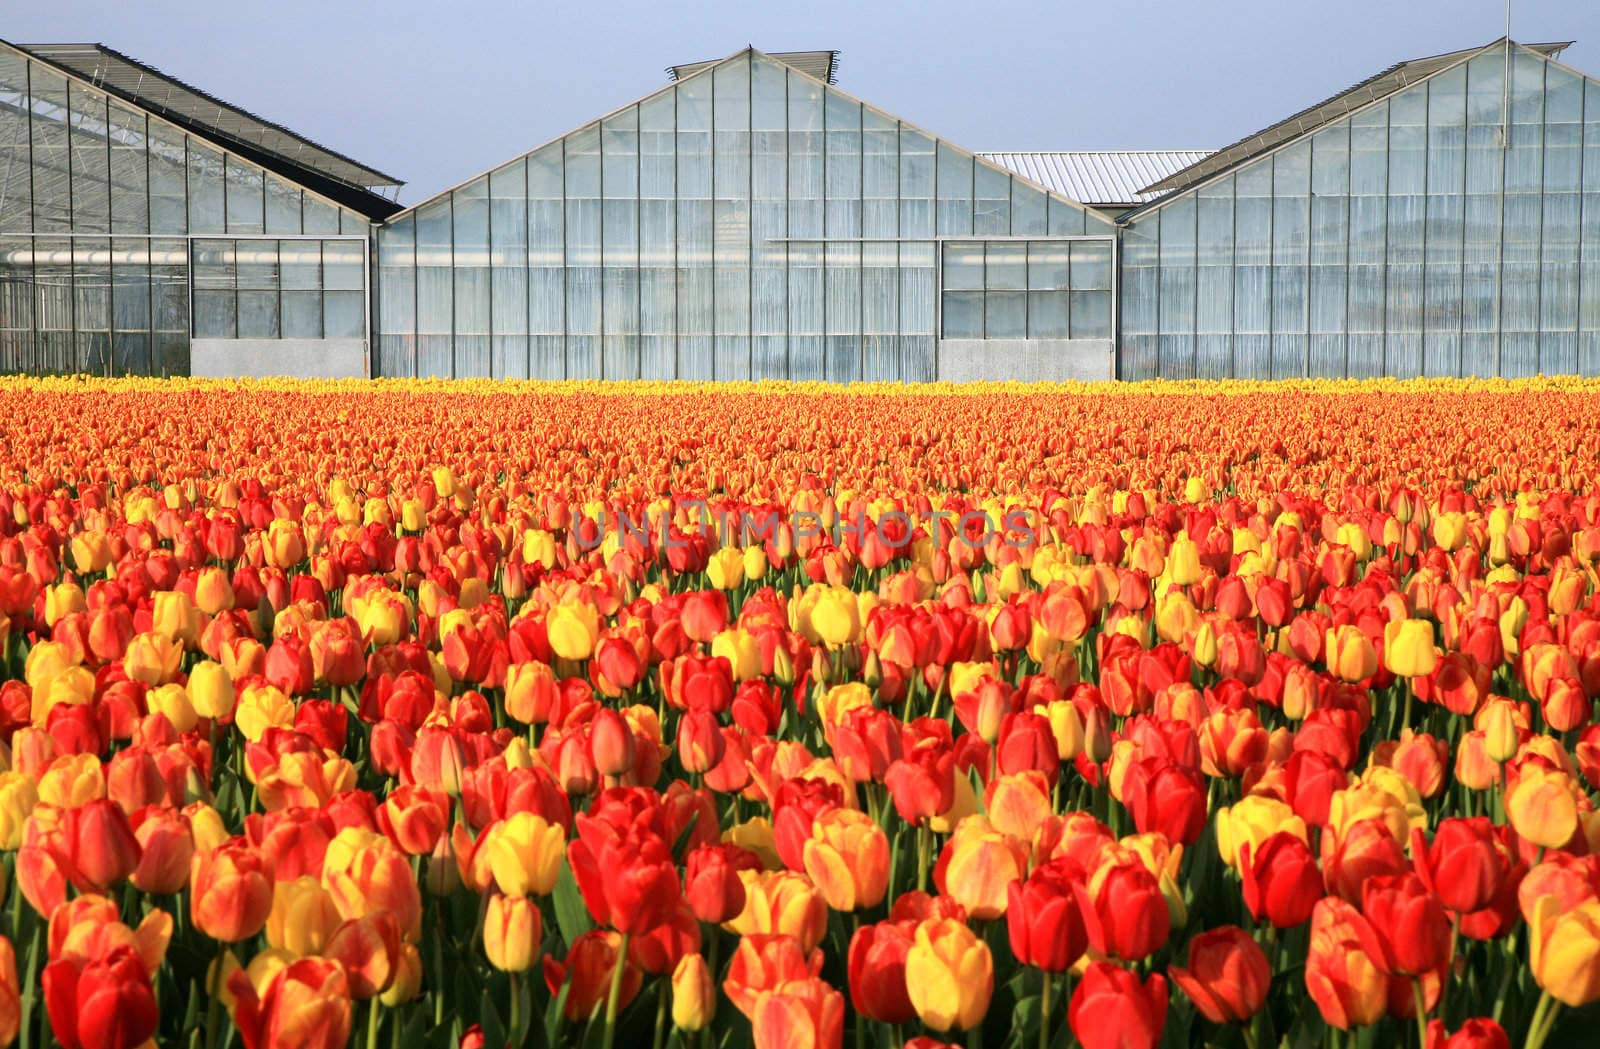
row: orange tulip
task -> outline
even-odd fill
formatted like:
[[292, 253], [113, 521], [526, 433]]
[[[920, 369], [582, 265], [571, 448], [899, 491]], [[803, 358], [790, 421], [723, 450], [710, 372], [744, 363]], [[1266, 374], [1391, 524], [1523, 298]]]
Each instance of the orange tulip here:
[[246, 1049], [342, 1049], [349, 1041], [352, 1009], [348, 981], [343, 967], [337, 960], [305, 957], [278, 970], [259, 993], [244, 971], [236, 971], [227, 982], [236, 1001], [234, 1017]]
[[852, 809], [831, 809], [815, 819], [812, 837], [804, 843], [803, 854], [806, 872], [832, 910], [847, 912], [874, 907], [882, 900], [887, 889], [890, 852], [887, 835], [868, 814]]
[[196, 927], [212, 938], [230, 943], [249, 938], [262, 930], [273, 907], [273, 885], [266, 860], [242, 840], [236, 839], [209, 851], [194, 854], [191, 872], [191, 919]]
[[922, 1021], [933, 1030], [969, 1029], [981, 1023], [988, 1010], [993, 988], [994, 973], [992, 956], [986, 944], [977, 938], [965, 924], [951, 919], [931, 919], [918, 925], [906, 959], [906, 982], [912, 1003]]

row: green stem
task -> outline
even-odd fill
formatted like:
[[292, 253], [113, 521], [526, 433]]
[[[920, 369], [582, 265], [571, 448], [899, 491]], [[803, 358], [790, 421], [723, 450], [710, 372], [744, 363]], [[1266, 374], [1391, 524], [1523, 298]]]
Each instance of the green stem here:
[[219, 942], [219, 950], [214, 960], [214, 970], [207, 982], [208, 986], [208, 997], [205, 1042], [206, 1049], [214, 1049], [218, 1029], [221, 1025], [220, 1020], [221, 1001], [220, 994], [224, 955], [227, 947]]
[[662, 1049], [663, 1041], [668, 1024], [669, 1001], [671, 994], [670, 975], [664, 975], [659, 981], [658, 1004], [653, 1041], [652, 1045], [653, 1049]]
[[379, 1029], [381, 1024], [378, 998], [375, 996], [369, 1000], [368, 1007], [366, 1038], [366, 1049], [377, 1049], [377, 1040]]
[[1052, 983], [1052, 973], [1047, 970], [1043, 970], [1042, 975], [1040, 1014], [1039, 1049], [1048, 1049], [1050, 1043], [1049, 1039]]
[[1412, 979], [1412, 989], [1415, 1006], [1417, 1027], [1419, 1034], [1419, 1049], [1426, 1049], [1427, 1043], [1427, 1022], [1425, 996], [1420, 976]]
[[1561, 1007], [1547, 992], [1542, 992], [1531, 1023], [1524, 1049], [1540, 1049], [1552, 1032], [1556, 1018]]
[[981, 1018], [979, 1023], [970, 1029], [967, 1033], [967, 1049], [982, 1049], [983, 1043], [983, 1026]]
[[[523, 1040], [521, 1036], [522, 989], [520, 985], [519, 973], [513, 971], [508, 973], [509, 981], [509, 994], [510, 1000], [508, 1034], [513, 1046], [520, 1046]], [[368, 1049], [374, 1049], [370, 1041]]]
[[631, 939], [631, 934], [623, 932], [612, 974], [606, 1005], [604, 1038], [602, 1044], [602, 1049], [613, 1049], [617, 1016], [624, 972], [626, 967]]
[[917, 887], [920, 892], [926, 890], [930, 864], [931, 832], [926, 819], [918, 822], [918, 856]]
[[[33, 1035], [33, 1012], [39, 996], [39, 961], [44, 952], [43, 936], [45, 925], [37, 916], [30, 916], [32, 929], [20, 1005], [20, 1049], [30, 1049]], [[21, 890], [19, 885], [13, 885], [12, 891], [20, 898]], [[13, 926], [14, 931], [20, 933], [20, 924]]]

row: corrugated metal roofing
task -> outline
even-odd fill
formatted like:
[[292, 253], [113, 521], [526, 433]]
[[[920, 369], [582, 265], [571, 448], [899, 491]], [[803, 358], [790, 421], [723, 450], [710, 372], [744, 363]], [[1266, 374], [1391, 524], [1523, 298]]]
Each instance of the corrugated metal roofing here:
[[[839, 52], [835, 50], [784, 52], [765, 52], [768, 57], [783, 63], [809, 76], [829, 84], [835, 84]], [[672, 82], [682, 80], [711, 66], [719, 64], [724, 59], [715, 59], [670, 66], [667, 71]]]
[[990, 152], [978, 155], [1081, 203], [1102, 206], [1130, 206], [1153, 199], [1154, 195], [1142, 192], [1143, 187], [1167, 177], [1204, 159], [1209, 150], [1124, 151]]
[[[1312, 132], [1356, 109], [1383, 98], [1407, 86], [1485, 51], [1504, 45], [1505, 37], [1482, 47], [1466, 49], [1397, 63], [1331, 97], [1230, 145], [1169, 176], [1145, 184], [1144, 189], [1156, 195], [1183, 189], [1224, 170], [1234, 167], [1289, 140]], [[1554, 57], [1572, 43], [1568, 41], [1519, 45], [1547, 57]]]
[[211, 132], [213, 136], [248, 146], [353, 188], [399, 187], [403, 182], [316, 143], [284, 127], [261, 118], [101, 44], [30, 44], [18, 46], [33, 56], [60, 67], [109, 92], [168, 119]]

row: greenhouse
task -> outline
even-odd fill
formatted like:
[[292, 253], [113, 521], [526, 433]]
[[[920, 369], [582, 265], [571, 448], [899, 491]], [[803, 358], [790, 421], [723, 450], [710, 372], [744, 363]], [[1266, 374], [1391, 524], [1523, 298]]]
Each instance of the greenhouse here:
[[737, 54], [673, 67], [663, 88], [409, 208], [398, 204], [399, 181], [101, 45], [0, 45], [0, 372], [875, 381], [1600, 374], [1600, 84], [1559, 62], [1564, 45], [1499, 42], [1399, 63], [1222, 150], [974, 153], [840, 90], [837, 51]]

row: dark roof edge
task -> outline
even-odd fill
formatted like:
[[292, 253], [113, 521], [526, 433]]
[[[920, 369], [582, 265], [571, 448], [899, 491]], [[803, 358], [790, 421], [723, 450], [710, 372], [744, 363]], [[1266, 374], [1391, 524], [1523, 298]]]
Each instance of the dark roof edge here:
[[[370, 218], [380, 220], [400, 210], [401, 205], [366, 188], [355, 186], [306, 166], [289, 158], [236, 138], [210, 126], [149, 102], [132, 92], [124, 91], [108, 83], [91, 80], [69, 66], [33, 51], [34, 45], [9, 44], [32, 60], [40, 62], [107, 95], [133, 105], [251, 162]], [[55, 45], [94, 47], [218, 105], [235, 111], [339, 159], [380, 176], [399, 187], [403, 182], [315, 142], [282, 125], [269, 121], [101, 44]]]
[[[1173, 199], [1210, 183], [1250, 163], [1359, 110], [1384, 100], [1404, 89], [1422, 82], [1506, 43], [1503, 37], [1485, 45], [1396, 63], [1336, 94], [1301, 110], [1222, 149], [1196, 163], [1144, 188], [1140, 192], [1160, 193], [1157, 197], [1118, 217], [1118, 225], [1124, 225], [1164, 205]], [[1454, 55], [1457, 59], [1410, 83], [1398, 84], [1391, 90], [1305, 130], [1258, 150], [1244, 154], [1222, 167], [1175, 186], [1169, 184], [1172, 180], [1228, 151], [1245, 144], [1390, 74], [1407, 65]], [[1574, 41], [1523, 44], [1511, 41], [1513, 45], [1551, 60]]]
[[[1335, 93], [1213, 152], [1210, 156], [1141, 189], [1145, 193], [1174, 193], [1211, 179], [1275, 148], [1282, 143], [1275, 143], [1244, 154], [1226, 166], [1183, 182], [1178, 182], [1187, 172], [1301, 119], [1317, 110], [1394, 74], [1409, 65], [1453, 57], [1457, 58], [1434, 72], [1442, 72], [1506, 42], [1506, 38], [1502, 37], [1480, 47], [1468, 48], [1405, 60], [1395, 63]], [[1552, 58], [1571, 46], [1574, 41], [1566, 41], [1523, 44], [1511, 41], [1513, 45], [1538, 53], [1547, 58]], [[1288, 141], [1314, 131], [1348, 114], [1342, 113], [1320, 122], [1316, 127], [1304, 130], [1281, 141]], [[1411, 85], [1396, 83], [1392, 89], [1361, 104], [1370, 105]]]

